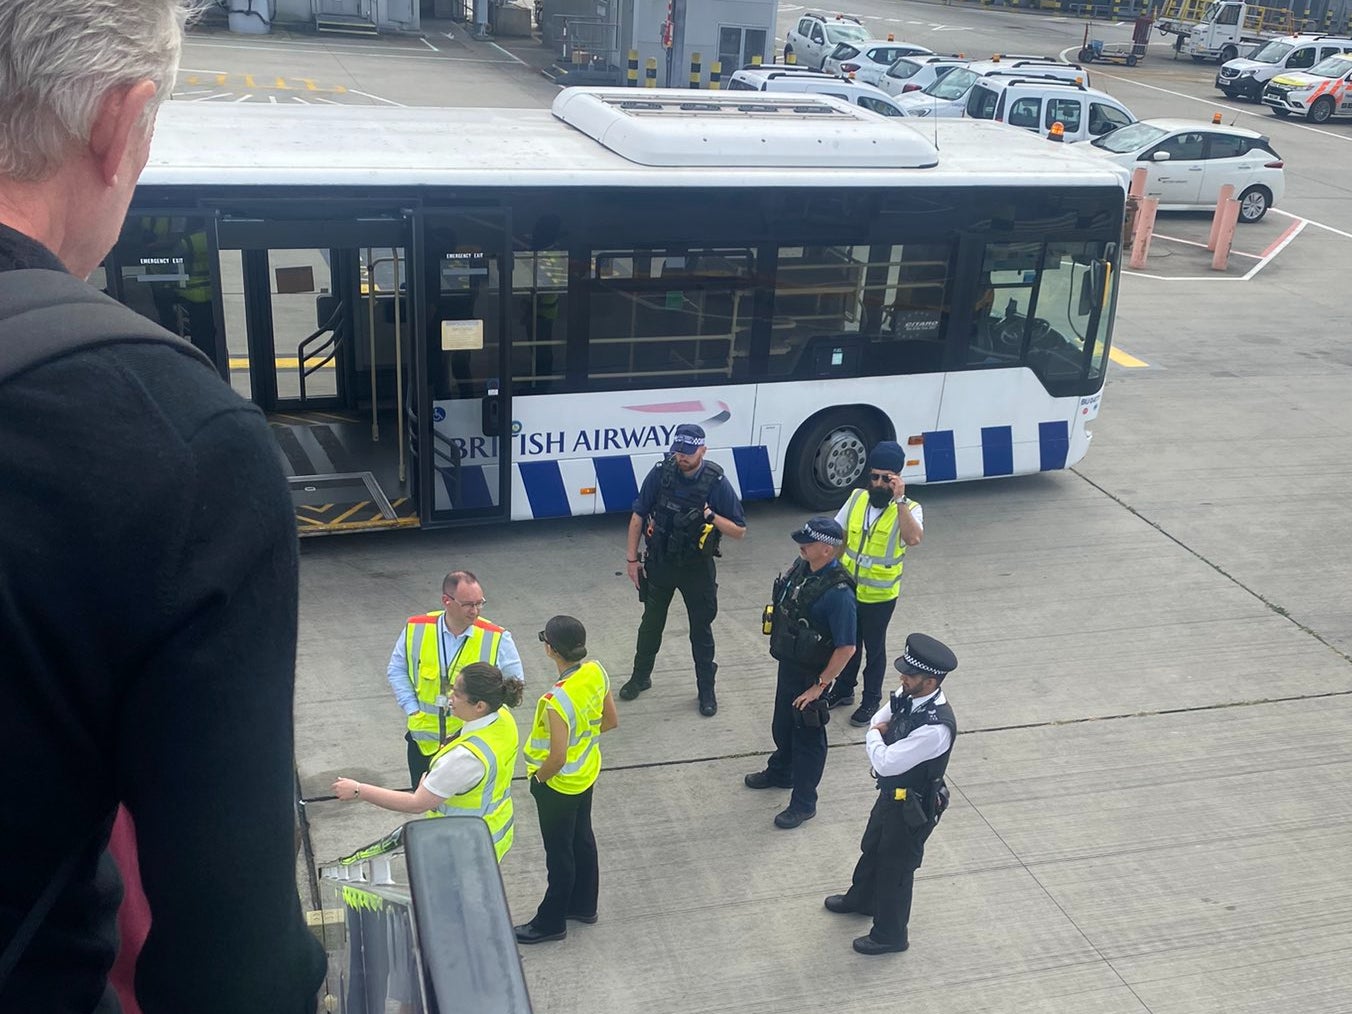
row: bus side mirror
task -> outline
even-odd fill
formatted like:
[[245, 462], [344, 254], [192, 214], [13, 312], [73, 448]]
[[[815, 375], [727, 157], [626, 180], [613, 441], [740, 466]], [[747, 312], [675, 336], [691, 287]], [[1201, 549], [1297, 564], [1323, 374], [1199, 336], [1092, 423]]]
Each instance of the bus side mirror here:
[[1107, 261], [1097, 259], [1087, 264], [1087, 270], [1082, 274], [1078, 297], [1078, 312], [1081, 317], [1090, 317], [1096, 305], [1102, 305], [1106, 295]]

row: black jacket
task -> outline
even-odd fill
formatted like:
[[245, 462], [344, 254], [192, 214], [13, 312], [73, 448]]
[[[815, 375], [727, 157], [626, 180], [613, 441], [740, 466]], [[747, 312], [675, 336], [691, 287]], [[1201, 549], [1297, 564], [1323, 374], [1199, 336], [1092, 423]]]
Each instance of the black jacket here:
[[[121, 886], [103, 851], [107, 822], [119, 800], [133, 813], [153, 924], [137, 973], [138, 996], [146, 1013], [311, 1011], [324, 966], [322, 950], [302, 921], [295, 878], [292, 704], [297, 610], [297, 560], [293, 513], [266, 421], [203, 365], [165, 346], [110, 346], [67, 356], [0, 385], [0, 767], [5, 779], [0, 801], [0, 947], [66, 856], [83, 841], [90, 843], [76, 873], [0, 994], [0, 1011], [107, 1013], [119, 1010], [105, 977], [117, 946], [113, 922]], [[62, 266], [48, 250], [10, 229], [0, 227], [0, 269]]]

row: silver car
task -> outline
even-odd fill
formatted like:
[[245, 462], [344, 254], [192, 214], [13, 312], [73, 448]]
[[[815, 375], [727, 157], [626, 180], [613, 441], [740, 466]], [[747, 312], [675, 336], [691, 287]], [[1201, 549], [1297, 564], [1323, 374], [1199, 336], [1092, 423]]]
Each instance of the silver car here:
[[887, 40], [872, 39], [853, 42], [841, 42], [824, 62], [823, 71], [844, 77], [852, 75], [858, 80], [869, 84], [878, 85], [883, 74], [899, 59], [907, 56], [932, 54], [931, 50], [921, 46]]
[[841, 42], [860, 42], [870, 38], [869, 32], [857, 18], [842, 14], [830, 15], [811, 13], [801, 16], [795, 26], [788, 31], [784, 50], [785, 63], [789, 62], [789, 57], [794, 55], [797, 63], [821, 70], [825, 61]]

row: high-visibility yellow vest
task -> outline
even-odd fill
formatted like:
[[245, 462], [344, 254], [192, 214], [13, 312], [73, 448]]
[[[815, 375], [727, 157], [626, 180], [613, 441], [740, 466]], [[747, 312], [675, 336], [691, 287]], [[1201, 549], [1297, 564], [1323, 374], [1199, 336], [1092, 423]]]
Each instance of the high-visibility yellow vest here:
[[598, 661], [588, 660], [568, 670], [538, 702], [533, 727], [525, 749], [529, 774], [533, 775], [548, 757], [550, 744], [548, 713], [551, 709], [565, 721], [569, 737], [566, 758], [562, 770], [546, 783], [550, 788], [564, 794], [581, 794], [595, 782], [601, 767], [599, 740], [604, 702], [610, 686], [608, 675]]
[[451, 713], [449, 699], [456, 675], [464, 666], [477, 661], [495, 664], [503, 628], [481, 618], [474, 621], [454, 658], [446, 661], [441, 658], [441, 621], [444, 611], [411, 617], [406, 623], [405, 640], [406, 657], [411, 682], [418, 700], [419, 710], [409, 717], [407, 724], [410, 735], [425, 756], [437, 753], [445, 739], [461, 728], [463, 722]]
[[851, 495], [845, 529], [844, 560], [847, 569], [855, 579], [857, 600], [861, 602], [883, 602], [898, 598], [906, 545], [901, 537], [898, 519], [900, 510], [909, 510], [910, 500], [899, 503], [893, 502], [884, 508], [871, 529], [865, 530], [865, 519], [869, 504], [868, 491], [856, 490]]
[[201, 230], [183, 235], [178, 247], [183, 251], [185, 263], [185, 272], [189, 279], [180, 287], [180, 292], [184, 299], [191, 302], [206, 303], [211, 301], [213, 293], [210, 270], [210, 254], [206, 232]]
[[447, 798], [440, 806], [429, 812], [429, 816], [471, 815], [481, 817], [489, 827], [499, 863], [510, 848], [514, 838], [514, 813], [510, 790], [519, 743], [519, 735], [514, 719], [505, 706], [498, 710], [496, 720], [483, 727], [461, 735], [438, 750], [430, 766], [435, 765], [442, 756], [458, 747], [464, 747], [484, 764], [485, 774], [475, 786], [466, 792]]

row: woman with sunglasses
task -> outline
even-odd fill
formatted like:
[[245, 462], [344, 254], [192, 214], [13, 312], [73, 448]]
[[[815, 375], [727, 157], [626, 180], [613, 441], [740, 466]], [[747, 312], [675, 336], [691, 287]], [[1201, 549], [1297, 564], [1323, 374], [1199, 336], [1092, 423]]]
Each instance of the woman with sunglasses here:
[[505, 676], [496, 666], [480, 661], [464, 666], [458, 673], [449, 699], [450, 710], [464, 724], [444, 742], [432, 759], [429, 769], [413, 791], [389, 789], [340, 777], [332, 785], [337, 798], [348, 801], [360, 799], [389, 810], [412, 814], [426, 812], [429, 816], [478, 815], [488, 824], [499, 863], [513, 842], [513, 811], [510, 790], [520, 740], [515, 722], [507, 708], [521, 704], [523, 684]]
[[591, 822], [592, 789], [602, 767], [598, 737], [619, 723], [607, 673], [598, 661], [586, 659], [586, 633], [583, 624], [572, 616], [552, 617], [538, 636], [560, 673], [557, 681], [537, 704], [534, 724], [525, 748], [531, 795], [536, 801], [547, 864], [547, 890], [533, 920], [515, 927], [517, 942], [529, 944], [565, 938], [568, 918], [587, 923], [596, 922], [599, 881], [598, 857]]

